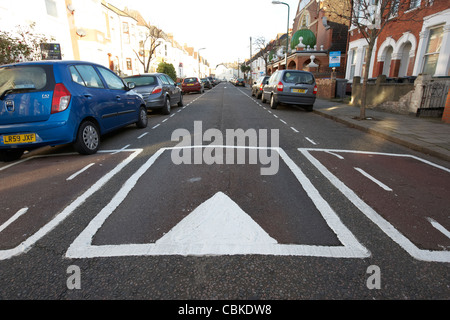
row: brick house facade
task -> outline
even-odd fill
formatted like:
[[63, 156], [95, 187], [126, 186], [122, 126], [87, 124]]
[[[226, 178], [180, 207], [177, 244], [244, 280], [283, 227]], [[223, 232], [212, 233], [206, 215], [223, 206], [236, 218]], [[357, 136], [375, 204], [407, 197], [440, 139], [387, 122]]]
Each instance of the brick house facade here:
[[[398, 0], [399, 6], [397, 18], [393, 18], [391, 23], [387, 24], [378, 37], [372, 55], [369, 68], [369, 78], [374, 78], [380, 75], [384, 75], [388, 77], [402, 77], [415, 76], [425, 73], [435, 76], [449, 76], [450, 61], [449, 57], [450, 47], [450, 2], [446, 0]], [[355, 27], [351, 27], [349, 31], [349, 41], [346, 79], [351, 81], [354, 76], [362, 76], [364, 67], [364, 56], [367, 45], [366, 41]]]

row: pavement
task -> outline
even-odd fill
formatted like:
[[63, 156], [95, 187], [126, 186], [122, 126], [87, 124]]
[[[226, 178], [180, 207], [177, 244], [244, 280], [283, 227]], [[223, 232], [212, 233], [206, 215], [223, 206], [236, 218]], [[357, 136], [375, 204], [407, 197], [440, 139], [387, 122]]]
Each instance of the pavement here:
[[450, 124], [445, 123], [439, 118], [429, 118], [417, 117], [414, 115], [403, 115], [370, 109], [366, 109], [366, 120], [358, 120], [360, 113], [360, 108], [345, 103], [341, 101], [336, 101], [321, 99], [316, 99], [314, 106], [314, 112], [318, 114], [349, 126], [380, 137], [409, 148], [450, 162]]

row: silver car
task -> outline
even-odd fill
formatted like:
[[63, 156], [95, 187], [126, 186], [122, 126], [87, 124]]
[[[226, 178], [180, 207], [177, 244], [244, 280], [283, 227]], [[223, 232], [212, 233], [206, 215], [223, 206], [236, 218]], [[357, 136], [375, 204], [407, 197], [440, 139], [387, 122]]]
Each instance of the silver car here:
[[298, 105], [304, 108], [308, 111], [312, 111], [317, 92], [317, 86], [313, 74], [309, 72], [297, 70], [277, 70], [269, 79], [268, 84], [263, 87], [262, 103], [269, 102], [272, 109], [276, 109], [279, 104]]
[[183, 105], [181, 89], [176, 84], [169, 76], [163, 73], [153, 73], [151, 74], [146, 74], [124, 77], [124, 81], [130, 81], [135, 83], [135, 91], [142, 95], [148, 110], [159, 110], [164, 114], [170, 114], [172, 105], [184, 106]]

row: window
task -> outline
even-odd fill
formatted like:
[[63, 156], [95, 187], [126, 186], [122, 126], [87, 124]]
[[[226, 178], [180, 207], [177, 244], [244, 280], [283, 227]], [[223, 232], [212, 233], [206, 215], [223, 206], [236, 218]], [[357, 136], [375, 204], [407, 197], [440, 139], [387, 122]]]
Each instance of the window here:
[[72, 80], [77, 83], [91, 88], [105, 88], [99, 76], [93, 67], [89, 65], [77, 65], [70, 67], [70, 71], [72, 76]]
[[350, 74], [349, 79], [353, 79], [354, 75], [355, 77], [356, 60], [356, 49], [352, 49], [350, 53], [350, 62], [351, 60], [350, 67]]
[[45, 0], [46, 10], [48, 15], [55, 17], [58, 17], [57, 11], [56, 4], [54, 0]]
[[168, 81], [166, 76], [165, 75], [161, 75], [161, 77], [160, 78], [163, 83], [163, 84], [168, 85], [169, 83], [169, 81]]
[[420, 6], [421, 0], [411, 0], [410, 3], [410, 9], [418, 8]]
[[123, 22], [122, 25], [123, 32], [124, 36], [124, 41], [127, 45], [128, 44], [130, 43], [130, 39], [129, 26], [127, 22]]
[[305, 12], [301, 18], [300, 20], [299, 29], [304, 28], [308, 28], [308, 27], [310, 23], [310, 19], [309, 12]]
[[124, 83], [123, 82], [121, 78], [120, 78], [115, 74], [109, 70], [104, 68], [98, 68], [101, 74], [105, 80], [107, 85], [110, 89], [125, 89]]
[[131, 58], [126, 58], [127, 71], [128, 70], [132, 70], [132, 63]]
[[135, 77], [127, 78], [128, 81], [131, 81], [135, 83], [136, 85], [136, 87], [142, 86], [153, 85], [157, 84], [157, 81], [155, 77], [153, 76], [143, 76], [139, 77]]
[[314, 83], [314, 79], [312, 75], [313, 74], [302, 72], [297, 72], [289, 71], [284, 73], [283, 81], [287, 83], [299, 84], [312, 84]]
[[392, 0], [391, 3], [391, 12], [390, 16], [391, 18], [394, 17], [398, 16], [398, 12], [399, 8], [400, 0]]
[[52, 70], [52, 66], [45, 66], [41, 67], [35, 66], [21, 66], [19, 67], [5, 67], [0, 69], [0, 95], [4, 94], [6, 90], [14, 89], [36, 91], [45, 91], [52, 90], [51, 87], [55, 83], [51, 80], [53, 76], [48, 70]]
[[443, 26], [441, 26], [436, 28], [430, 29], [430, 32], [428, 42], [424, 59], [423, 73], [433, 75], [435, 74], [438, 59], [441, 47], [443, 34]]

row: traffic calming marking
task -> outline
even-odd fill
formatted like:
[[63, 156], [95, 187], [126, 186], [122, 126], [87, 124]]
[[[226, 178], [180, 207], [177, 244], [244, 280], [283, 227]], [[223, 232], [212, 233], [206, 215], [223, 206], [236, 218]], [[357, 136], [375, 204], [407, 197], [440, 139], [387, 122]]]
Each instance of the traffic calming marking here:
[[[362, 245], [358, 241], [342, 222], [331, 207], [327, 203], [300, 169], [281, 148], [266, 148], [278, 153], [307, 193], [329, 226], [336, 234], [342, 246], [299, 245], [295, 244], [278, 244], [276, 240], [270, 236], [246, 213], [232, 200], [222, 192], [218, 192], [214, 196], [203, 203], [181, 221], [165, 235], [153, 243], [109, 245], [92, 245], [93, 238], [106, 220], [125, 199], [141, 177], [155, 162], [162, 153], [176, 148], [164, 148], [159, 150], [144, 163], [124, 184], [107, 205], [98, 214], [71, 244], [65, 256], [69, 258], [85, 258], [125, 256], [174, 255], [192, 256], [215, 255], [243, 255], [250, 254], [292, 256], [315, 256], [341, 258], [365, 258], [370, 256], [370, 252]], [[192, 146], [187, 148], [199, 148], [205, 146]], [[222, 146], [227, 149], [232, 146]], [[250, 149], [254, 147], [244, 147]]]
[[[119, 150], [99, 150], [98, 153], [108, 153], [113, 154], [119, 152], [132, 152], [129, 156], [104, 175], [86, 191], [73, 201], [60, 212], [54, 216], [54, 218], [47, 223], [35, 233], [29, 237], [19, 245], [10, 249], [0, 250], [0, 260], [5, 260], [26, 252], [34, 246], [36, 242], [40, 240], [61, 223], [69, 216], [92, 195], [101, 188], [114, 176], [118, 173], [128, 164], [142, 152], [142, 149], [121, 149]], [[59, 155], [44, 155], [40, 156], [35, 156], [21, 160], [1, 169], [5, 169], [13, 165], [36, 158], [40, 158], [57, 156]], [[25, 208], [16, 213], [14, 220], [20, 215], [24, 214], [27, 210]], [[60, 154], [64, 156], [68, 154]]]
[[411, 158], [426, 164], [450, 173], [450, 169], [438, 165], [431, 162], [412, 155], [404, 154], [397, 154], [352, 150], [305, 148], [299, 148], [298, 150], [344, 195], [367, 217], [373, 222], [389, 237], [413, 257], [418, 260], [437, 262], [450, 262], [450, 251], [435, 251], [418, 248], [413, 242], [395, 228], [389, 221], [384, 218], [358, 196], [354, 191], [349, 188], [333, 174], [319, 161], [309, 151], [318, 152], [325, 152], [339, 157], [339, 159], [345, 159], [336, 153], [351, 153], [375, 155], [382, 155], [396, 157], [402, 157]]

